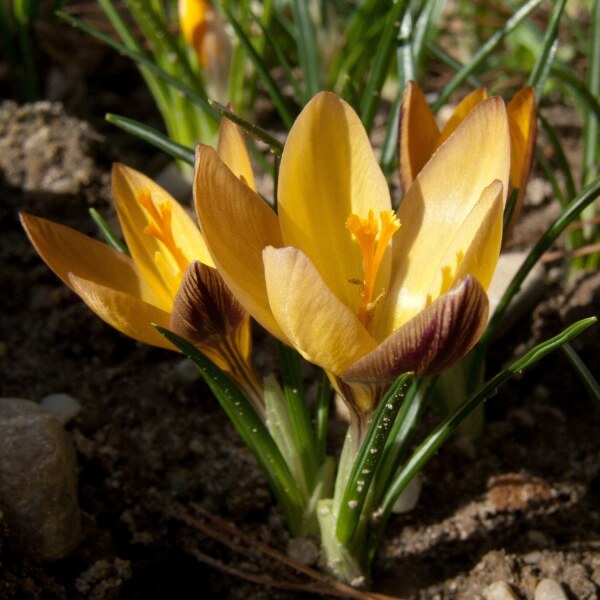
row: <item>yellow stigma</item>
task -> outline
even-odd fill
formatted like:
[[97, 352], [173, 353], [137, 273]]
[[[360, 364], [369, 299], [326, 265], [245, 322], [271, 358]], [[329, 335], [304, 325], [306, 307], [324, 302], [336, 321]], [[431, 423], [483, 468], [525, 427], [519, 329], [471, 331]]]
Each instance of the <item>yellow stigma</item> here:
[[391, 238], [400, 229], [400, 223], [393, 210], [384, 211], [380, 213], [381, 228], [375, 218], [374, 213], [371, 209], [366, 219], [352, 213], [347, 219], [345, 225], [358, 243], [363, 259], [364, 280], [360, 282], [360, 298], [358, 312], [358, 317], [367, 329], [371, 330], [374, 309], [381, 295], [373, 299], [376, 277]]
[[160, 241], [171, 255], [175, 263], [180, 274], [184, 273], [189, 263], [182, 251], [176, 244], [173, 236], [172, 227], [172, 206], [170, 202], [164, 202], [156, 206], [152, 200], [150, 190], [144, 190], [138, 193], [137, 198], [139, 204], [145, 208], [150, 218], [150, 222], [144, 229], [144, 233], [155, 238]]

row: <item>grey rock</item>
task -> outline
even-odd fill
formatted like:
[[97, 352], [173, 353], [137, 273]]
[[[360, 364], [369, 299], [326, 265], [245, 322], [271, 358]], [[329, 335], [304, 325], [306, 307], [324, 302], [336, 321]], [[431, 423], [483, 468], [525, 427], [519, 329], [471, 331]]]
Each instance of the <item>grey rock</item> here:
[[185, 358], [177, 363], [173, 370], [173, 377], [176, 383], [183, 385], [188, 385], [197, 381], [201, 378], [201, 373], [190, 359]]
[[289, 540], [287, 547], [287, 555], [293, 560], [301, 564], [309, 566], [315, 565], [319, 558], [319, 549], [316, 543], [311, 540], [311, 539], [303, 537], [296, 537]]
[[554, 580], [550, 579], [542, 579], [535, 588], [534, 600], [568, 600], [568, 597], [560, 584]]
[[64, 425], [77, 416], [81, 409], [80, 403], [71, 395], [64, 393], [56, 393], [45, 396], [41, 401], [41, 405], [48, 410], [58, 419], [60, 423]]
[[77, 498], [77, 469], [76, 454], [70, 439], [54, 415], [38, 404], [27, 400], [12, 398], [0, 398], [0, 509], [3, 514], [11, 545], [17, 550], [35, 560], [55, 560], [66, 557], [77, 545], [81, 538], [81, 515]]
[[[531, 270], [525, 279], [520, 289], [512, 300], [496, 335], [501, 335], [509, 329], [523, 316], [528, 313], [543, 293], [545, 281], [545, 271], [542, 265], [538, 262]], [[528, 252], [513, 252], [501, 254], [491, 283], [487, 292], [490, 303], [490, 317], [492, 316], [498, 303], [520, 267], [528, 256]]]

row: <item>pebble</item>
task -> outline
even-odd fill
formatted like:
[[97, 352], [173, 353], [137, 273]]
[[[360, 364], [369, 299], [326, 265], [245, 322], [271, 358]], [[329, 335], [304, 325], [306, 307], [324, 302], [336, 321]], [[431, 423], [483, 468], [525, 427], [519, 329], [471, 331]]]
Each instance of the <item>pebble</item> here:
[[287, 547], [287, 555], [293, 560], [299, 563], [307, 566], [311, 566], [316, 564], [319, 558], [320, 553], [317, 544], [308, 538], [302, 537], [296, 537], [289, 540]]
[[0, 509], [3, 514], [10, 543], [18, 551], [37, 561], [57, 560], [67, 556], [78, 544], [81, 538], [81, 515], [77, 498], [77, 465], [75, 449], [70, 439], [54, 415], [39, 404], [27, 400], [12, 398], [0, 398]]
[[496, 581], [485, 588], [482, 593], [484, 600], [518, 600], [518, 598], [507, 583], [503, 581]]
[[[544, 291], [545, 271], [542, 265], [538, 262], [530, 271], [512, 301], [499, 329], [496, 333], [496, 337], [500, 336], [513, 326], [518, 320], [529, 312]], [[490, 319], [494, 312], [498, 303], [517, 272], [527, 257], [529, 252], [511, 252], [501, 254], [499, 258], [495, 272], [487, 292], [490, 303]]]
[[45, 396], [41, 401], [41, 405], [52, 413], [59, 421], [63, 425], [65, 425], [79, 414], [81, 406], [77, 399], [70, 395], [65, 393], [56, 393]]
[[535, 588], [534, 600], [568, 600], [568, 597], [560, 584], [554, 580], [550, 579], [542, 579]]
[[189, 359], [186, 358], [177, 363], [173, 370], [173, 376], [176, 383], [183, 385], [188, 385], [197, 381], [201, 378], [201, 374], [194, 363]]
[[419, 473], [417, 473], [408, 484], [407, 486], [400, 495], [393, 507], [391, 512], [398, 514], [409, 512], [415, 508], [418, 502], [420, 496], [422, 485], [422, 479]]

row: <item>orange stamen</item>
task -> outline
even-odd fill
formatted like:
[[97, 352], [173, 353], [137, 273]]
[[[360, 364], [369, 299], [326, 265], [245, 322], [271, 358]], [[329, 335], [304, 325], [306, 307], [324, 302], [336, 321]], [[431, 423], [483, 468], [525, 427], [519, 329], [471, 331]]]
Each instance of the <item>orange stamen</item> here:
[[137, 194], [137, 199], [140, 205], [146, 209], [151, 221], [144, 229], [144, 233], [153, 237], [162, 243], [172, 256], [181, 274], [184, 273], [189, 263], [184, 254], [176, 244], [173, 236], [172, 227], [172, 206], [170, 202], [166, 202], [160, 203], [157, 207], [152, 200], [150, 190], [143, 190]]
[[347, 219], [345, 225], [358, 243], [363, 259], [364, 280], [359, 282], [360, 290], [360, 298], [358, 310], [358, 317], [368, 330], [371, 330], [374, 308], [383, 295], [383, 291], [377, 298], [373, 299], [376, 278], [384, 256], [392, 237], [400, 229], [400, 223], [393, 210], [380, 212], [381, 230], [374, 216], [374, 212], [370, 209], [367, 218], [362, 218], [355, 214], [351, 214]]

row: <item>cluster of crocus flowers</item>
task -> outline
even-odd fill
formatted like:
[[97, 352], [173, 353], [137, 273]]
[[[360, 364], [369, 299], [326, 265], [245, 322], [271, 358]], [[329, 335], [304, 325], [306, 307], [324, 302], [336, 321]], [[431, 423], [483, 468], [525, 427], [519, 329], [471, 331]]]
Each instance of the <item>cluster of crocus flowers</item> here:
[[[405, 90], [402, 102], [399, 137], [399, 165], [401, 186], [406, 191], [433, 154], [456, 129], [473, 109], [488, 98], [487, 90], [483, 88], [476, 89], [464, 98], [457, 106], [444, 126], [440, 129], [420, 87], [414, 82], [409, 82]], [[504, 240], [508, 237], [521, 211], [527, 184], [532, 167], [537, 133], [537, 123], [535, 94], [533, 88], [527, 87], [518, 91], [506, 106], [510, 136], [511, 160], [508, 196], [516, 190], [516, 196], [504, 235]]]
[[219, 100], [225, 100], [231, 61], [232, 48], [230, 40], [225, 29], [225, 23], [219, 12], [206, 0], [178, 0], [179, 21], [182, 34], [188, 45], [194, 50], [201, 66], [208, 75], [206, 83]]
[[359, 424], [367, 422], [382, 393], [399, 374], [410, 371], [422, 376], [442, 371], [462, 357], [477, 341], [489, 315], [486, 291], [495, 268], [501, 245], [503, 212], [509, 181], [510, 159], [509, 123], [503, 101], [494, 97], [479, 103], [418, 172], [398, 211], [393, 211], [388, 187], [360, 120], [349, 105], [331, 93], [320, 93], [306, 106], [291, 129], [282, 156], [278, 184], [278, 214], [219, 158], [210, 146], [198, 147], [195, 184], [196, 209], [205, 241], [216, 266], [229, 288], [253, 317], [273, 335], [299, 351], [308, 360], [324, 368]]
[[[170, 349], [175, 349], [155, 328], [154, 324], [174, 331], [187, 339], [239, 382], [258, 408], [262, 404], [262, 393], [250, 366], [251, 341], [249, 316], [224, 284], [214, 265], [198, 227], [184, 209], [171, 195], [142, 173], [120, 164], [114, 164], [112, 172], [112, 188], [115, 207], [130, 256], [70, 228], [27, 214], [22, 214], [21, 219], [28, 236], [39, 254], [60, 279], [84, 300], [91, 309], [106, 322], [126, 335], [147, 344]], [[219, 153], [231, 169], [253, 185], [247, 153], [238, 127], [225, 121], [220, 130]]]

